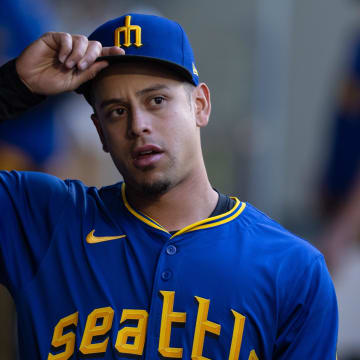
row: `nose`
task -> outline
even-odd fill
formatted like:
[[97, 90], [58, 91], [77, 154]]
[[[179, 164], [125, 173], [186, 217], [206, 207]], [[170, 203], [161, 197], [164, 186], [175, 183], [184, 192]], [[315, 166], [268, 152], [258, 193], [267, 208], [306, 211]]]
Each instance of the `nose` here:
[[128, 129], [128, 135], [132, 138], [151, 133], [151, 120], [149, 114], [147, 114], [145, 110], [139, 109], [131, 109], [131, 114], [129, 118]]

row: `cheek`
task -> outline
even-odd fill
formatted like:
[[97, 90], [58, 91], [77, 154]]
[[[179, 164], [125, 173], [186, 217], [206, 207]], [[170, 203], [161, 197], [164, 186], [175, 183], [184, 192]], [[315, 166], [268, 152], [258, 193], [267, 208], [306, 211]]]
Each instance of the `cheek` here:
[[117, 145], [122, 144], [124, 143], [125, 137], [125, 132], [126, 130], [120, 122], [116, 123], [103, 126], [103, 133], [105, 140], [110, 147], [117, 147]]
[[190, 110], [189, 106], [190, 105], [186, 104], [182, 107], [178, 106], [174, 110], [167, 114], [166, 118], [164, 121], [168, 122], [168, 126], [167, 126], [174, 135], [183, 135], [186, 137], [191, 137], [196, 131], [197, 126], [196, 125], [196, 121], [194, 116]]
[[198, 137], [198, 130], [192, 119], [179, 118], [175, 126], [170, 127], [169, 133], [168, 135], [176, 154], [179, 156], [181, 155], [186, 158], [191, 158], [196, 151], [198, 143], [197, 139]]
[[110, 127], [103, 131], [104, 139], [107, 148], [111, 155], [114, 160], [116, 159], [121, 160], [126, 158], [129, 151], [129, 146], [126, 139], [123, 134], [123, 130], [118, 127]]

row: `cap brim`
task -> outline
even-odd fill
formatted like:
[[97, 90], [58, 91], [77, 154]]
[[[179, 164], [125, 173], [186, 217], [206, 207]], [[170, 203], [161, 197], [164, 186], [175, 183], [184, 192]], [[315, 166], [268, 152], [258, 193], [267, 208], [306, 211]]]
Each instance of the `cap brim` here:
[[[172, 71], [177, 74], [185, 80], [195, 85], [196, 85], [194, 81], [192, 76], [186, 68], [176, 63], [169, 61], [151, 57], [146, 56], [128, 55], [113, 55], [111, 56], [103, 56], [96, 59], [96, 61], [101, 61], [105, 60], [110, 63], [108, 64], [121, 63], [151, 62], [162, 65], [166, 68]], [[75, 90], [77, 93], [82, 94], [87, 98], [86, 94], [87, 95], [91, 81], [83, 83], [80, 87]]]

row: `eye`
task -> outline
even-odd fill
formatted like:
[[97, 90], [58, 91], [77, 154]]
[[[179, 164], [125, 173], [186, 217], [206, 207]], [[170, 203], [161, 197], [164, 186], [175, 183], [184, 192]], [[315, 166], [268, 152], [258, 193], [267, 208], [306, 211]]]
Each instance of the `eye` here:
[[126, 109], [122, 107], [118, 107], [120, 108], [115, 108], [109, 111], [107, 115], [107, 116], [111, 118], [124, 116], [125, 112], [126, 114]]
[[161, 96], [157, 96], [153, 98], [152, 101], [153, 104], [158, 105], [162, 104], [165, 99], [165, 98]]
[[125, 113], [125, 109], [121, 108], [117, 108], [119, 109], [115, 109], [111, 112], [113, 113], [120, 116], [124, 114]]

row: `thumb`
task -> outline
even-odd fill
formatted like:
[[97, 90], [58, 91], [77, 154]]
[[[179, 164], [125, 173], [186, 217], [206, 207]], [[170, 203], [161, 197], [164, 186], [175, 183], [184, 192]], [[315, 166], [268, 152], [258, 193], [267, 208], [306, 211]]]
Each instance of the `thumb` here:
[[106, 61], [100, 61], [94, 63], [85, 70], [79, 72], [77, 80], [77, 87], [86, 82], [93, 79], [98, 73], [109, 65], [110, 64]]

